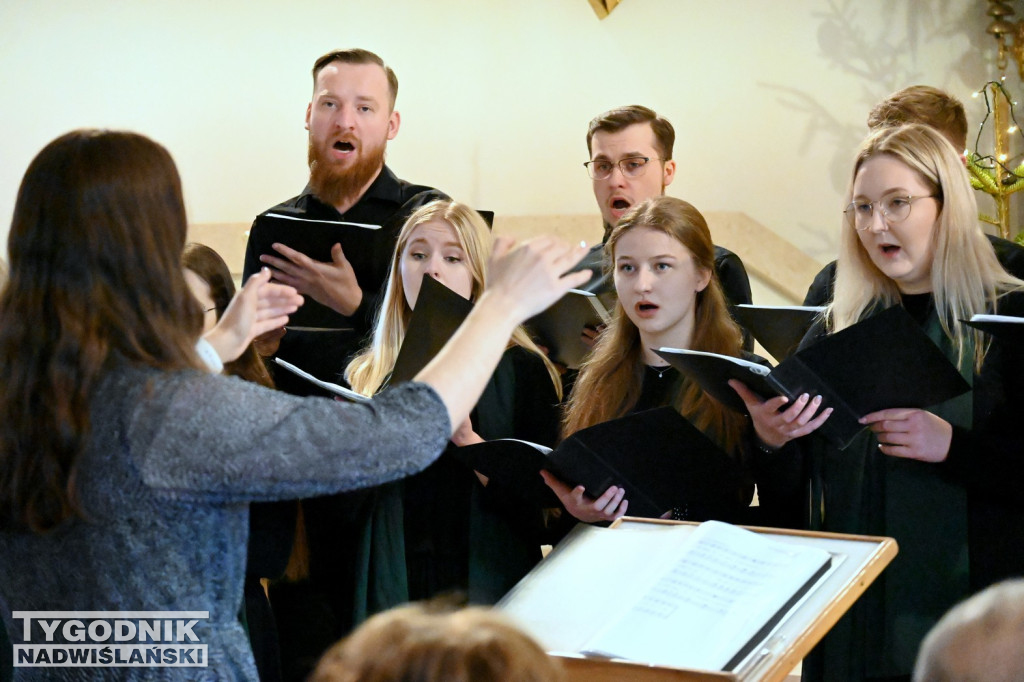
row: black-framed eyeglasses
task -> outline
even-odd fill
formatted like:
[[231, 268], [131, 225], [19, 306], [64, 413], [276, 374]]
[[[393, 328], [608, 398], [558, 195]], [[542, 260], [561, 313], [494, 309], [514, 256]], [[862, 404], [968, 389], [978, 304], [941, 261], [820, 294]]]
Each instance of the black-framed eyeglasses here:
[[644, 156], [634, 156], [621, 159], [616, 162], [604, 159], [591, 160], [583, 164], [592, 179], [601, 180], [608, 178], [617, 165], [622, 174], [627, 177], [638, 177], [644, 174], [650, 161], [657, 160]]
[[936, 195], [911, 196], [907, 195], [896, 195], [883, 198], [875, 202], [855, 201], [851, 202], [843, 211], [846, 216], [857, 230], [862, 231], [869, 229], [872, 224], [874, 212], [876, 205], [881, 212], [885, 221], [892, 223], [898, 223], [907, 219], [911, 211], [912, 203], [918, 199], [931, 198], [937, 198]]

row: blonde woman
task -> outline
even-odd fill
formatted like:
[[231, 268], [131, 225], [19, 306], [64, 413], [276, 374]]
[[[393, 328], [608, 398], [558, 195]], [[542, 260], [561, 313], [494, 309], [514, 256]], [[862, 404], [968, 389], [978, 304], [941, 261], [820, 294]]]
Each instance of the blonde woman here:
[[[271, 587], [286, 669], [299, 659], [309, 660], [372, 614], [415, 599], [422, 599], [452, 589], [466, 592], [473, 603], [494, 603], [540, 559], [540, 546], [546, 538], [541, 509], [522, 508], [513, 491], [504, 490], [498, 482], [485, 482], [446, 454], [436, 464], [416, 477], [367, 492], [302, 500], [310, 571], [308, 583], [282, 583]], [[420, 208], [407, 219], [398, 237], [370, 342], [348, 365], [344, 376], [354, 390], [372, 396], [386, 387], [419, 294], [422, 278], [429, 275], [467, 299], [478, 301], [489, 279], [488, 266], [493, 241], [484, 220], [468, 206], [449, 201], [435, 201]], [[556, 370], [521, 328], [517, 327], [474, 409], [451, 439], [457, 445], [510, 436], [551, 446], [557, 438], [561, 381]]]
[[[487, 278], [487, 263], [492, 247], [492, 237], [486, 224], [477, 212], [465, 205], [445, 200], [430, 203], [416, 211], [406, 222], [398, 238], [381, 305], [374, 327], [371, 344], [358, 353], [345, 370], [346, 379], [354, 390], [369, 395], [378, 391], [390, 374], [405, 336], [423, 276], [431, 276], [468, 300], [476, 300], [484, 288]], [[561, 381], [558, 371], [533, 342], [523, 327], [518, 327], [512, 337], [509, 348], [520, 348], [535, 359], [536, 366], [544, 368], [554, 389], [561, 396]]]
[[[541, 510], [524, 508], [496, 482], [489, 482], [444, 455], [434, 466], [402, 483], [404, 546], [409, 598], [422, 599], [450, 589], [466, 590], [473, 603], [493, 603], [512, 587], [540, 558]], [[424, 277], [432, 277], [465, 298], [476, 301], [486, 283], [492, 235], [480, 216], [467, 206], [451, 201], [436, 201], [412, 213], [399, 234], [371, 344], [353, 359], [346, 371], [346, 379], [356, 391], [372, 395], [384, 385], [394, 365]], [[496, 438], [513, 437], [552, 446], [557, 436], [561, 381], [556, 369], [520, 326], [513, 334], [510, 344], [470, 417], [452, 438], [454, 444], [463, 445]]]
[[[472, 602], [493, 603], [539, 560], [541, 510], [520, 508], [495, 482], [485, 486], [471, 471], [445, 456], [435, 466], [413, 479], [375, 491], [372, 500], [360, 500], [355, 527], [354, 566], [338, 569], [354, 571], [355, 604], [347, 604], [352, 595], [323, 588], [332, 609], [354, 611], [337, 615], [341, 623], [350, 618], [357, 623], [373, 613], [409, 600], [427, 597], [449, 589], [466, 590]], [[487, 264], [492, 248], [490, 232], [480, 216], [468, 207], [448, 200], [429, 203], [409, 216], [399, 236], [370, 344], [349, 363], [344, 376], [355, 391], [373, 395], [384, 386], [397, 358], [424, 276], [431, 276], [466, 298], [477, 301], [488, 279]], [[510, 436], [551, 445], [557, 437], [561, 382], [556, 370], [519, 326], [469, 419], [463, 423], [451, 440], [457, 445]], [[331, 548], [338, 538], [330, 526], [339, 518], [325, 499], [304, 502], [314, 583], [330, 580], [337, 570], [325, 570], [320, 580], [315, 567], [324, 562], [343, 565], [352, 558]]]
[[961, 322], [978, 313], [1024, 314], [1019, 281], [1002, 269], [979, 226], [975, 198], [957, 152], [942, 135], [926, 125], [910, 125], [880, 130], [867, 139], [856, 156], [842, 229], [834, 298], [821, 333], [834, 333], [887, 306], [902, 304], [972, 385], [972, 392], [925, 410], [895, 406], [865, 416], [861, 421], [871, 428], [842, 453], [817, 442], [811, 450], [812, 525], [825, 530], [894, 536], [900, 545], [900, 557], [888, 568], [881, 583], [863, 598], [804, 670], [809, 679], [905, 678], [911, 673], [918, 644], [943, 613], [970, 592], [1003, 577], [1024, 571], [1024, 550], [1017, 539], [1023, 519], [1016, 501], [1024, 474], [1024, 456], [1019, 435], [1019, 409], [1024, 400], [1024, 361], [1018, 349], [973, 330]]

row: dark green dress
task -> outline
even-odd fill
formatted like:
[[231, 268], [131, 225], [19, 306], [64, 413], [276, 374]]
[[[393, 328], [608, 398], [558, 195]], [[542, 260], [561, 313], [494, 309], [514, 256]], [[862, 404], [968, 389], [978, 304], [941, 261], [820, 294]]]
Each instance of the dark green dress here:
[[[804, 680], [853, 680], [910, 675], [921, 639], [949, 607], [970, 594], [969, 573], [967, 492], [962, 484], [948, 477], [940, 465], [883, 455], [874, 434], [866, 430], [846, 449], [841, 451], [816, 438], [809, 439], [812, 491], [811, 528], [832, 532], [893, 536], [900, 547], [897, 557], [805, 662]], [[903, 304], [955, 365], [956, 351], [942, 330], [929, 294], [903, 297]], [[973, 391], [928, 410], [960, 429], [971, 430]], [[960, 372], [969, 383], [973, 382], [973, 349], [968, 349]]]
[[[324, 650], [374, 614], [400, 604], [454, 590], [465, 592], [474, 603], [493, 604], [540, 560], [542, 525], [541, 510], [526, 509], [498, 486], [483, 488], [472, 471], [445, 454], [416, 477], [371, 489], [303, 501], [310, 560], [310, 579], [298, 583], [278, 582], [270, 588], [285, 660], [284, 680], [304, 680]], [[475, 431], [486, 439], [514, 437], [552, 446], [557, 434], [559, 414], [557, 394], [541, 359], [515, 346], [505, 352], [472, 415]]]
[[[409, 598], [417, 601], [455, 590], [466, 595], [473, 604], [493, 604], [512, 588], [541, 558], [540, 545], [546, 540], [542, 510], [521, 504], [518, 494], [493, 480], [483, 487], [474, 472], [447, 453], [425, 471], [404, 481], [404, 536]], [[558, 399], [552, 380], [540, 358], [516, 346], [506, 352], [471, 416], [474, 429], [483, 439], [516, 438], [552, 447], [558, 435], [559, 413]]]

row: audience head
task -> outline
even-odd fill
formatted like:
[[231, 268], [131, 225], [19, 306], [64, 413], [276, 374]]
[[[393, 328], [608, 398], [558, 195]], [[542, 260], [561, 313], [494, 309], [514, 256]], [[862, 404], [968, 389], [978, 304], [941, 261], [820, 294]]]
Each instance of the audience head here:
[[955, 97], [934, 87], [922, 85], [914, 85], [895, 92], [874, 107], [868, 115], [867, 124], [870, 130], [874, 131], [880, 128], [898, 126], [914, 123], [924, 124], [938, 130], [951, 144], [958, 154], [962, 154], [967, 146], [967, 119], [963, 104]]
[[82, 130], [65, 134], [47, 145], [31, 162], [19, 189], [8, 239], [9, 273], [0, 304], [0, 522], [42, 532], [81, 512], [74, 489], [78, 460], [90, 431], [89, 397], [110, 364], [122, 361], [165, 369], [202, 367], [194, 348], [202, 323], [200, 308], [184, 281], [180, 259], [186, 236], [186, 217], [178, 173], [168, 151], [141, 135], [125, 132]]
[[926, 637], [921, 646], [913, 675], [914, 682], [1019, 682], [1024, 678], [1024, 581], [1017, 579], [996, 584], [966, 600], [947, 612]]
[[587, 143], [590, 160], [587, 165], [593, 184], [593, 190], [606, 226], [606, 235], [629, 208], [646, 199], [662, 195], [675, 176], [676, 165], [672, 158], [675, 134], [671, 123], [646, 107], [633, 105], [610, 110], [590, 121], [587, 136]]
[[431, 612], [420, 605], [399, 608], [374, 616], [347, 638], [327, 651], [311, 677], [312, 682], [426, 682], [436, 680], [448, 682], [559, 682], [565, 678], [559, 663], [546, 654], [536, 642], [494, 611], [477, 607], [451, 612]]
[[314, 91], [306, 113], [306, 128], [309, 132], [308, 153], [311, 188], [321, 201], [334, 206], [351, 205], [361, 196], [383, 167], [386, 145], [399, 131], [400, 117], [394, 106], [398, 84], [394, 72], [374, 53], [359, 48], [331, 52], [318, 59], [313, 68]]
[[[236, 292], [235, 284], [227, 265], [221, 256], [213, 249], [205, 245], [193, 242], [185, 245], [182, 258], [185, 280], [204, 312], [204, 324], [203, 333], [210, 331], [218, 322], [230, 303]], [[235, 360], [225, 363], [224, 373], [270, 387], [274, 385], [268, 370], [252, 344]]]

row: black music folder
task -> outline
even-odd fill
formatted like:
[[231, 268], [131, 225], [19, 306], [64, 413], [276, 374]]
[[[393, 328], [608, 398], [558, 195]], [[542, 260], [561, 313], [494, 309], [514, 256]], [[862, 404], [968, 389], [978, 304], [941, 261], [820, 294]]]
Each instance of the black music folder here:
[[579, 289], [570, 289], [565, 295], [544, 311], [527, 321], [526, 325], [538, 343], [548, 349], [549, 358], [571, 369], [578, 369], [591, 350], [581, 339], [583, 328], [588, 326], [596, 329], [609, 322], [611, 314], [606, 306], [608, 301], [595, 293]]
[[832, 407], [834, 411], [818, 431], [842, 450], [864, 427], [857, 421], [864, 415], [882, 409], [900, 407], [923, 408], [940, 403], [969, 391], [970, 387], [957, 370], [902, 307], [897, 305], [871, 316], [792, 355], [773, 369], [737, 358], [683, 349], [660, 348], [657, 353], [699, 384], [705, 392], [736, 411], [746, 412], [745, 404], [728, 384], [728, 379], [737, 379], [765, 398], [781, 394], [793, 401], [803, 393], [822, 396], [821, 409]]
[[535, 444], [510, 439], [485, 442], [454, 449], [453, 455], [482, 474], [519, 489], [530, 502], [544, 506], [557, 506], [557, 499], [539, 476], [540, 469], [547, 469], [572, 487], [583, 485], [590, 497], [597, 498], [613, 485], [624, 488], [631, 516], [658, 517], [675, 507], [686, 505], [694, 516], [729, 518], [735, 508], [740, 479], [739, 466], [703, 433], [670, 406], [632, 414], [583, 429], [568, 437], [553, 450]]
[[455, 332], [472, 309], [473, 304], [428, 275], [424, 275], [414, 310], [388, 384], [392, 385], [413, 379], [440, 351]]
[[763, 306], [747, 304], [741, 304], [733, 307], [733, 312], [739, 323], [778, 361], [782, 361], [794, 352], [818, 315], [823, 311], [825, 307], [803, 306]]
[[[331, 249], [336, 242], [341, 244], [359, 283], [364, 289], [369, 286], [376, 287], [374, 272], [379, 268], [374, 262], [381, 257], [378, 253], [382, 247], [376, 243], [382, 239], [382, 225], [306, 218], [303, 210], [282, 208], [259, 216], [250, 233], [247, 252], [256, 256], [267, 255], [281, 258], [285, 257], [272, 248], [273, 243], [281, 243], [317, 261], [332, 262]], [[290, 316], [290, 324], [298, 326], [316, 328], [335, 328], [349, 325], [340, 323], [347, 318], [307, 296], [305, 304]]]

